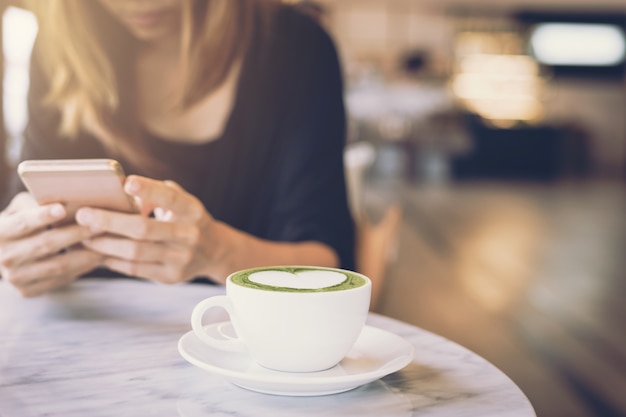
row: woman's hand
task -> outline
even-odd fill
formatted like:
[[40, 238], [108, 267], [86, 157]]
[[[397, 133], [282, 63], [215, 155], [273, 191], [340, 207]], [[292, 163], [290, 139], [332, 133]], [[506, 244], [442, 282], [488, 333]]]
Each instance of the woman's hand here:
[[205, 209], [202, 203], [175, 183], [170, 181], [159, 181], [137, 176], [129, 176], [125, 185], [125, 190], [139, 201], [142, 213], [154, 212], [154, 218], [144, 216], [114, 212], [92, 208], [80, 208], [75, 216], [79, 224], [104, 233], [84, 243], [89, 249], [104, 256], [103, 265], [112, 270], [128, 275], [166, 283], [176, 283], [190, 280], [199, 276], [221, 277], [225, 274], [220, 271], [220, 253], [214, 228], [217, 223]]
[[[121, 213], [91, 208], [82, 208], [77, 211], [76, 219], [79, 224], [98, 232], [98, 236], [82, 243], [88, 248], [103, 256], [103, 265], [112, 270], [128, 275], [166, 283], [178, 283], [202, 276], [209, 277], [223, 283], [228, 275], [234, 271], [251, 267], [292, 264], [305, 265], [338, 266], [338, 258], [331, 248], [319, 242], [279, 242], [264, 240], [243, 232], [214, 219], [199, 200], [172, 181], [159, 181], [137, 176], [129, 176], [125, 185], [126, 192], [135, 197], [141, 208], [142, 215]], [[146, 217], [149, 212], [154, 212], [155, 218]]]
[[37, 296], [68, 284], [84, 273], [98, 266], [102, 256], [82, 247], [81, 242], [94, 234], [91, 230], [76, 224], [54, 225], [65, 218], [67, 213], [61, 204], [39, 206], [29, 193], [19, 193], [0, 215], [0, 276], [12, 284], [25, 297]]

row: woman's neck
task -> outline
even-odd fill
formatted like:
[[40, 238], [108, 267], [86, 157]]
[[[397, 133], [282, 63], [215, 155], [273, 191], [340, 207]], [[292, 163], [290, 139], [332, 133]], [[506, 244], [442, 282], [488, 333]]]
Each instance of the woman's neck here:
[[177, 59], [180, 57], [181, 45], [181, 41], [180, 36], [169, 36], [161, 38], [142, 42], [139, 43], [139, 54], [140, 58], [152, 57], [154, 58]]
[[183, 76], [180, 65], [180, 43], [175, 39], [168, 39], [167, 41], [145, 44], [140, 49], [136, 69], [137, 88], [139, 111], [142, 123], [147, 130], [162, 138], [191, 143], [201, 143], [213, 140], [221, 136], [234, 105], [241, 64], [236, 62], [224, 83], [207, 95], [192, 107], [181, 111], [177, 106]]

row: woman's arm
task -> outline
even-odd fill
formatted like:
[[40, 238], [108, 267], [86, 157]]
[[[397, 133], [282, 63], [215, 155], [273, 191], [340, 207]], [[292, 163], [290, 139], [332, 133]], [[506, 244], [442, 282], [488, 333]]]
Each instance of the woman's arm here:
[[212, 218], [198, 199], [185, 191], [175, 183], [168, 181], [164, 182], [130, 175], [126, 183], [126, 191], [140, 200], [144, 212], [154, 210], [155, 218], [113, 212], [90, 208], [81, 208], [76, 215], [79, 224], [87, 227], [99, 236], [82, 243], [87, 247], [105, 256], [102, 265], [124, 274], [167, 283], [184, 282], [200, 276], [206, 276], [223, 283], [228, 275], [234, 271], [250, 267], [289, 264], [337, 266], [337, 259], [332, 248], [318, 242], [282, 243], [260, 239], [231, 227]]

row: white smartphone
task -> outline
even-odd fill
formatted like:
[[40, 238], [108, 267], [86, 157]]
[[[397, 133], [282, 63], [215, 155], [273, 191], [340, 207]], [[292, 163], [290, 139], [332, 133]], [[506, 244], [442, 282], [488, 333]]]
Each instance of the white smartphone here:
[[72, 213], [80, 207], [94, 207], [129, 213], [137, 213], [138, 209], [133, 198], [124, 191], [123, 187], [125, 179], [125, 175], [120, 163], [112, 159], [81, 159], [63, 160], [27, 160], [20, 163], [17, 169], [22, 182], [39, 204], [61, 203], [65, 205], [68, 212]]

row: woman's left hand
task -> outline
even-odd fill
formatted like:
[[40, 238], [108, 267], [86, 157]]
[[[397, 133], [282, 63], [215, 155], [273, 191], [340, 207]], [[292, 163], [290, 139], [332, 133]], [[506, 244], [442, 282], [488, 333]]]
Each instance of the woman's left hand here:
[[128, 275], [166, 283], [176, 283], [190, 280], [199, 276], [213, 276], [212, 271], [219, 271], [219, 240], [215, 235], [216, 222], [200, 201], [177, 184], [170, 181], [159, 181], [137, 176], [129, 176], [125, 185], [125, 190], [139, 201], [143, 214], [154, 212], [154, 219], [143, 215], [121, 213], [93, 208], [80, 208], [76, 215], [77, 223], [102, 233], [84, 243], [88, 248], [105, 256], [103, 265], [112, 270]]

